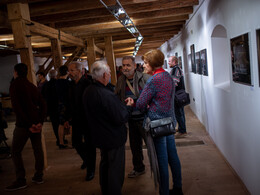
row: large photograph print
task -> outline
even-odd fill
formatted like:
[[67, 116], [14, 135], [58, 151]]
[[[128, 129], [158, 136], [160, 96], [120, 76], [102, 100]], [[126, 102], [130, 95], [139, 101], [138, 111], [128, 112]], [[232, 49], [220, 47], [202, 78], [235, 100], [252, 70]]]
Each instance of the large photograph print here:
[[202, 68], [202, 74], [206, 76], [208, 76], [208, 72], [207, 57], [207, 53], [206, 49], [204, 49], [200, 51], [200, 59], [202, 60], [200, 60]]
[[202, 74], [202, 69], [200, 59], [200, 52], [196, 52], [195, 55], [195, 61], [196, 67], [196, 71], [198, 74]]
[[258, 64], [259, 78], [259, 87], [260, 85], [260, 30], [259, 28], [256, 32], [257, 40], [257, 48], [258, 60]]
[[191, 58], [192, 72], [195, 73], [196, 73], [196, 69], [195, 56], [195, 47], [193, 43], [190, 47], [191, 54]]
[[231, 53], [232, 69], [233, 81], [243, 84], [251, 85], [251, 79], [250, 60], [249, 48], [248, 39], [248, 33], [231, 39]]

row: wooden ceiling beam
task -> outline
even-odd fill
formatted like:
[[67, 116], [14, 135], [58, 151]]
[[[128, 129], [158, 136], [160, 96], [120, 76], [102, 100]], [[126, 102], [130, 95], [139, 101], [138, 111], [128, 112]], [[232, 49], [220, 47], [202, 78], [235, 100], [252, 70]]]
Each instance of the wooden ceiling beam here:
[[125, 47], [127, 48], [115, 49], [114, 50], [115, 54], [117, 52], [121, 52], [126, 51], [124, 52], [129, 51], [133, 51], [134, 49], [134, 47]]
[[171, 8], [180, 8], [187, 7], [200, 4], [199, 3], [199, 0], [176, 0], [172, 1], [166, 0], [160, 0], [160, 1], [149, 3], [144, 3], [136, 5], [135, 4], [129, 5], [123, 8], [125, 9], [127, 13], [134, 13], [147, 12], [154, 11], [163, 10]]
[[[180, 0], [176, 1], [162, 0], [164, 1], [150, 3], [132, 4], [126, 6], [125, 9], [127, 13], [129, 16], [134, 18], [138, 16], [139, 15], [135, 16], [136, 13], [142, 14], [146, 12], [152, 13], [156, 11], [161, 13], [162, 10], [166, 11], [170, 9], [176, 9], [172, 12], [178, 14], [175, 12], [181, 12], [185, 13], [187, 7], [192, 7], [193, 5], [198, 3], [198, 0], [190, 1], [192, 0]], [[32, 20], [34, 20], [40, 23], [55, 23], [59, 22], [72, 21], [82, 19], [87, 19], [96, 18], [98, 12], [99, 19], [101, 17], [107, 17], [111, 16], [111, 14], [105, 7], [101, 7], [101, 8], [90, 9], [86, 10], [81, 10], [63, 13], [60, 13], [48, 15], [32, 16]], [[74, 4], [73, 6], [70, 7], [74, 7]]]
[[[30, 8], [31, 16], [47, 15], [52, 14], [63, 13], [67, 13], [73, 11], [87, 10], [99, 8], [103, 8], [104, 7], [102, 3], [98, 1], [88, 0], [83, 0], [85, 1], [79, 0], [72, 0], [74, 1], [68, 0], [64, 0], [62, 1], [45, 2], [41, 3], [35, 4], [30, 5]], [[157, 1], [159, 0], [144, 0], [140, 1], [134, 0], [119, 0], [122, 5], [122, 6], [132, 4], [142, 3], [146, 2]], [[105, 2], [107, 6], [115, 5], [116, 0], [106, 0]]]
[[[98, 29], [98, 30], [102, 29], [106, 29], [123, 28], [122, 24], [120, 24], [117, 20], [113, 19], [113, 22], [109, 22], [100, 18], [98, 18], [103, 20], [101, 24], [100, 21], [94, 24], [79, 25], [77, 24], [79, 26], [74, 26], [72, 23], [70, 27], [61, 28], [62, 31], [73, 33], [80, 31], [89, 31], [92, 29]], [[189, 16], [188, 15], [185, 15], [181, 16], [173, 16], [158, 18], [152, 18], [146, 17], [141, 19], [133, 20], [133, 21], [136, 26], [153, 24], [157, 24], [169, 22], [183, 22], [189, 18]]]
[[191, 14], [193, 11], [193, 7], [187, 7], [183, 8], [178, 8], [168, 9], [161, 11], [144, 12], [135, 14], [130, 14], [129, 17], [133, 20], [148, 18], [160, 18], [164, 17], [179, 16]]
[[69, 34], [65, 33], [61, 31], [36, 22], [31, 21], [27, 21], [28, 26], [29, 24], [30, 30], [31, 32], [42, 36], [47, 37], [51, 39], [58, 39], [63, 42], [69, 43], [70, 44], [79, 46], [84, 47], [85, 47], [85, 45], [84, 41], [80, 38], [78, 38]]

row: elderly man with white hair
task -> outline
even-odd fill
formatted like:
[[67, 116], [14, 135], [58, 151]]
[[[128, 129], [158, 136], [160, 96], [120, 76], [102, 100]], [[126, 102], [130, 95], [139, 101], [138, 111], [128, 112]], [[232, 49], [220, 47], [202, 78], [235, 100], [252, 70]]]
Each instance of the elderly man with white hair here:
[[106, 194], [121, 195], [121, 190], [124, 181], [125, 159], [125, 143], [127, 139], [127, 132], [125, 124], [128, 121], [129, 113], [131, 109], [130, 105], [134, 102], [126, 102], [125, 106], [114, 93], [106, 87], [109, 82], [111, 75], [109, 66], [103, 61], [96, 61], [91, 67], [91, 72], [94, 82], [85, 91], [83, 97], [83, 102], [87, 118], [89, 122], [88, 125], [91, 131], [92, 136], [92, 140], [96, 147], [100, 149], [101, 153], [100, 172], [100, 182], [102, 194]]

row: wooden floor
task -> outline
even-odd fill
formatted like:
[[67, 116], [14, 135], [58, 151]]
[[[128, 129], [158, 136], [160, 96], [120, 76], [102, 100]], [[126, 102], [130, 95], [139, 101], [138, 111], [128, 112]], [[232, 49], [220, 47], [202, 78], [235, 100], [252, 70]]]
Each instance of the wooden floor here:
[[[197, 195], [240, 195], [249, 194], [243, 184], [226, 162], [209, 137], [202, 125], [188, 107], [185, 108], [188, 136], [182, 139], [176, 139], [176, 144], [182, 167], [183, 187], [184, 194]], [[5, 187], [11, 184], [15, 177], [13, 165], [11, 159], [1, 159], [0, 164], [2, 171], [0, 174], [0, 194], [43, 195], [61, 194], [62, 195], [69, 194], [96, 195], [101, 194], [99, 183], [99, 173], [98, 166], [100, 159], [100, 153], [97, 149], [97, 159], [95, 179], [86, 183], [85, 178], [85, 170], [80, 170], [81, 160], [74, 149], [59, 150], [55, 144], [55, 140], [50, 123], [46, 122], [44, 125], [44, 134], [47, 152], [48, 163], [44, 177], [45, 183], [38, 185], [31, 182], [34, 170], [34, 163], [33, 152], [29, 140], [23, 151], [23, 157], [26, 170], [28, 188], [14, 192], [8, 192], [4, 191]], [[146, 173], [136, 178], [127, 178], [127, 174], [132, 170], [131, 153], [128, 142], [126, 143], [126, 160], [125, 179], [122, 193], [125, 195], [153, 195], [158, 194], [158, 189], [154, 189], [153, 181], [151, 177], [146, 148], [143, 149], [145, 157]], [[9, 128], [5, 130], [8, 138], [8, 144], [11, 145], [12, 136], [12, 132], [14, 128], [14, 122], [9, 122]]]

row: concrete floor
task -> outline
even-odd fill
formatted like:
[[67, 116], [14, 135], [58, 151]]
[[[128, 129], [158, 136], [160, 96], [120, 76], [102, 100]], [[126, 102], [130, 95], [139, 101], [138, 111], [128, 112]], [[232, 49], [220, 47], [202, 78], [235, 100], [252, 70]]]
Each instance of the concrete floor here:
[[[204, 127], [192, 112], [189, 107], [185, 107], [188, 135], [185, 139], [176, 139], [176, 144], [182, 167], [183, 187], [184, 194], [197, 195], [240, 195], [249, 194], [244, 185], [235, 173], [231, 167], [227, 164], [225, 160], [209, 137]], [[98, 166], [100, 159], [100, 153], [97, 149], [97, 161], [95, 178], [91, 181], [85, 182], [85, 171], [80, 169], [81, 161], [79, 157], [74, 149], [59, 150], [55, 144], [55, 140], [50, 123], [46, 122], [44, 125], [44, 134], [46, 145], [48, 161], [48, 165], [46, 169], [44, 179], [46, 183], [38, 185], [31, 182], [31, 178], [33, 175], [34, 163], [33, 152], [29, 141], [23, 151], [23, 157], [26, 170], [28, 188], [14, 192], [5, 192], [4, 188], [12, 183], [15, 178], [13, 165], [11, 159], [1, 159], [0, 164], [2, 171], [0, 174], [0, 194], [15, 194], [28, 195], [36, 194], [40, 195], [65, 194], [73, 194], [96, 195], [101, 194], [99, 183], [99, 173]], [[122, 191], [123, 195], [153, 195], [158, 194], [158, 189], [154, 189], [153, 180], [151, 177], [149, 164], [146, 149], [144, 149], [146, 173], [136, 178], [127, 178], [127, 174], [132, 170], [131, 153], [128, 142], [126, 143], [126, 164], [124, 185]], [[14, 126], [14, 122], [9, 122], [9, 128], [5, 130], [8, 139], [7, 143], [11, 146], [12, 133]]]

